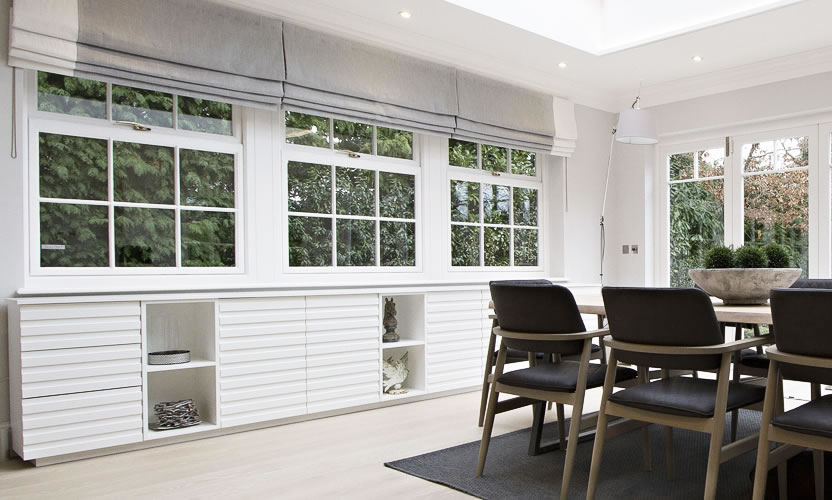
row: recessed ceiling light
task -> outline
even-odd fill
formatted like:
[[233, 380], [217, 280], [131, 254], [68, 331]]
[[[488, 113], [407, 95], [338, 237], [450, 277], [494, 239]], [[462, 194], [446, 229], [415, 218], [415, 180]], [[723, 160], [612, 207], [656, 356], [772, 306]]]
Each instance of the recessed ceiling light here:
[[567, 63], [565, 62], [559, 62], [557, 66], [562, 69], [566, 68], [567, 67]]
[[411, 12], [410, 12], [406, 10], [403, 10], [399, 12], [399, 14], [400, 16], [405, 19], [410, 19], [412, 15]]
[[703, 57], [699, 55], [696, 55], [692, 57], [692, 61], [695, 62], [701, 62], [703, 61]]

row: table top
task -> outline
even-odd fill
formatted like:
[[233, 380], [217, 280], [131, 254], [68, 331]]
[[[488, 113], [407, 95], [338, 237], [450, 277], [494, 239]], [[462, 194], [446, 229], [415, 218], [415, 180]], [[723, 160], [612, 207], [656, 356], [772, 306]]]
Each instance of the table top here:
[[[772, 322], [770, 305], [724, 305], [720, 299], [712, 298], [717, 318], [720, 322], [733, 323], [760, 324], [771, 324]], [[586, 314], [605, 315], [603, 300], [600, 294], [595, 294], [591, 295], [574, 295], [580, 312]]]

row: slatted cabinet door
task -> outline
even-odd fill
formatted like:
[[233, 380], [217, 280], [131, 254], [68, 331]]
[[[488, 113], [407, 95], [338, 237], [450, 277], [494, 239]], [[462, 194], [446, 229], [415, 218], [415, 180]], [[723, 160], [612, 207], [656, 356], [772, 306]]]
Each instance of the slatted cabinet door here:
[[482, 383], [483, 367], [483, 329], [484, 317], [487, 317], [487, 301], [483, 307], [483, 292], [479, 290], [448, 292], [432, 292], [427, 295], [426, 317], [427, 337], [427, 365], [428, 391], [435, 392], [476, 386]]
[[220, 356], [220, 409], [222, 427], [228, 427], [306, 414], [306, 390], [305, 297], [283, 297], [221, 300], [219, 306]]
[[378, 295], [365, 294], [363, 295], [321, 296], [307, 297], [307, 367], [308, 413], [324, 411], [378, 402], [380, 398], [380, 299]]

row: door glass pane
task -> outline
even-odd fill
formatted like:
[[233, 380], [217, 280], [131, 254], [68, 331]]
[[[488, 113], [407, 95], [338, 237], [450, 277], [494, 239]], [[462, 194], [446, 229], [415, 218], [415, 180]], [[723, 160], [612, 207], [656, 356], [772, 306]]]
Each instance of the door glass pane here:
[[115, 207], [115, 238], [116, 266], [123, 267], [175, 267], [175, 219], [174, 210], [147, 208], [123, 207]]
[[338, 214], [347, 215], [375, 216], [375, 171], [342, 167], [336, 167], [336, 205]]
[[669, 169], [669, 178], [671, 181], [693, 179], [694, 175], [694, 165], [693, 167], [694, 156], [692, 152], [669, 155], [668, 163]]
[[380, 208], [380, 217], [401, 218], [411, 219], [415, 218], [415, 176], [406, 174], [401, 174], [386, 172], [379, 172], [379, 185], [380, 191], [379, 198]]
[[465, 141], [454, 139], [449, 139], [449, 165], [467, 168], [477, 168], [477, 144], [472, 142]]
[[174, 204], [174, 148], [168, 147], [120, 142], [113, 142], [113, 153], [114, 197], [116, 201], [140, 203], [169, 204]]
[[178, 104], [177, 127], [182, 130], [186, 130], [226, 135], [232, 135], [232, 105], [211, 100], [178, 96], [177, 100]]
[[182, 205], [228, 208], [234, 208], [234, 155], [230, 154], [194, 150], [180, 149], [180, 201]]
[[774, 242], [790, 247], [795, 264], [803, 269], [802, 277], [806, 277], [808, 270], [809, 193], [809, 174], [807, 170], [747, 176], [744, 180], [744, 244], [763, 245]]
[[336, 219], [337, 261], [339, 266], [375, 266], [375, 221], [369, 220], [343, 219]]
[[45, 267], [107, 267], [109, 263], [109, 253], [108, 246], [109, 228], [108, 207], [101, 206], [49, 203], [41, 203], [39, 212], [40, 218], [40, 266]]
[[692, 287], [693, 283], [688, 274], [689, 269], [703, 267], [703, 256], [710, 248], [724, 244], [724, 191], [722, 178], [713, 180], [670, 184], [670, 285], [674, 287]]
[[107, 160], [107, 140], [43, 133], [39, 133], [39, 189], [40, 197], [104, 201], [108, 199], [107, 189], [108, 185]]
[[452, 252], [452, 266], [480, 266], [479, 252], [480, 244], [480, 226], [457, 225], [451, 224], [451, 230]]
[[451, 220], [458, 222], [479, 222], [479, 183], [473, 182], [455, 181], [451, 181]]
[[409, 159], [413, 159], [413, 133], [400, 130], [382, 127], [377, 127], [377, 155], [394, 158]]
[[484, 258], [486, 266], [510, 266], [510, 261], [509, 253], [510, 245], [510, 229], [506, 228], [484, 227]]
[[285, 111], [285, 136], [286, 143], [293, 144], [325, 148], [329, 148], [329, 119], [322, 117], [295, 112]]
[[809, 163], [809, 144], [808, 137], [802, 137], [786, 138], [775, 141], [776, 145], [776, 169], [786, 169], [804, 167], [808, 167]]
[[720, 176], [724, 175], [724, 148], [716, 148], [697, 152], [698, 177], [703, 178]]
[[289, 230], [289, 266], [294, 267], [324, 267], [332, 265], [332, 218], [289, 216], [288, 220]]
[[514, 229], [514, 266], [538, 266], [538, 231], [531, 229]]
[[327, 214], [331, 213], [332, 196], [331, 169], [330, 165], [324, 165], [289, 161], [288, 166], [288, 211]]
[[415, 266], [415, 223], [406, 222], [380, 221], [380, 239], [381, 257], [380, 262], [382, 266]]
[[372, 153], [372, 126], [368, 124], [339, 120], [334, 120], [334, 148], [337, 150], [368, 154]]
[[173, 98], [172, 94], [117, 85], [112, 85], [112, 120], [134, 122], [150, 126], [173, 127]]
[[235, 263], [235, 214], [228, 212], [182, 210], [180, 214], [181, 222], [182, 254], [182, 266], [189, 267], [233, 267]]
[[758, 143], [744, 144], [741, 149], [741, 157], [744, 172], [760, 172], [774, 169], [774, 141], [767, 141]]
[[44, 72], [38, 72], [38, 110], [94, 118], [106, 119], [106, 84], [102, 82]]
[[493, 224], [509, 224], [510, 204], [510, 188], [506, 186], [483, 184], [482, 187], [484, 223]]
[[482, 164], [482, 169], [485, 170], [499, 172], [506, 172], [508, 167], [507, 158], [507, 148], [485, 144], [481, 144]]

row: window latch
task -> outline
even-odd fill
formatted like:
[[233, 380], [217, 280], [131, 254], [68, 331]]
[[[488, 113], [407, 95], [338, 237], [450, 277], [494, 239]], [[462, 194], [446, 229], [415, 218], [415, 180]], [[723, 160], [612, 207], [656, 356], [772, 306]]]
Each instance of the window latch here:
[[502, 174], [499, 172], [495, 171], [491, 171], [491, 175], [494, 176], [498, 177]]
[[346, 150], [334, 150], [338, 153], [345, 154], [349, 157], [352, 158], [361, 158], [361, 155], [355, 152]]
[[124, 125], [132, 127], [136, 131], [151, 131], [151, 127], [135, 122], [129, 121], [125, 121], [117, 120], [113, 123], [120, 125]]

